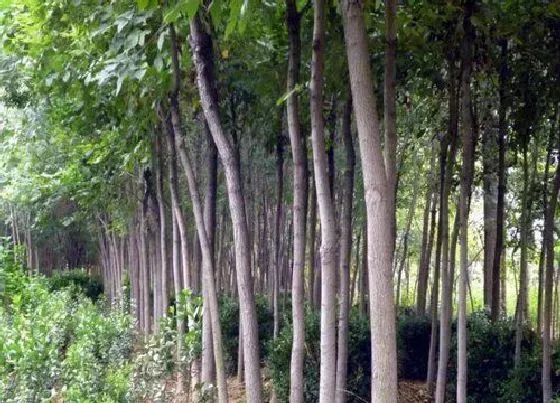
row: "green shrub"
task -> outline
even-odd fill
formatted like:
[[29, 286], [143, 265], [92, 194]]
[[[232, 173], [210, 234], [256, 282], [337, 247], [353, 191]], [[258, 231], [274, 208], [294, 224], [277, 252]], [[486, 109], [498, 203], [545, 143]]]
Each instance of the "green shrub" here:
[[[513, 318], [506, 318], [496, 322], [491, 322], [488, 313], [483, 310], [472, 314], [467, 321], [467, 351], [468, 365], [467, 388], [469, 401], [476, 402], [535, 402], [542, 401], [541, 371], [542, 361], [542, 352], [538, 335], [527, 326], [523, 331], [522, 354], [522, 360], [519, 368], [515, 369], [514, 361], [515, 347], [515, 322]], [[455, 396], [456, 368], [456, 337], [454, 324], [453, 328], [452, 345], [448, 370], [448, 396], [450, 401], [454, 401]], [[557, 391], [559, 386], [558, 379], [553, 369], [552, 374], [553, 390]], [[556, 352], [553, 356], [553, 368], [559, 368], [560, 361]]]
[[55, 395], [66, 401], [93, 402], [114, 402], [123, 401], [127, 389], [130, 370], [129, 362], [131, 358], [134, 335], [134, 319], [121, 308], [105, 310], [102, 304], [95, 305], [90, 299], [79, 297], [71, 287], [63, 287], [53, 290], [50, 282], [41, 276], [31, 277], [25, 275], [22, 263], [15, 258], [9, 246], [0, 246], [0, 275], [2, 279], [2, 297], [3, 303], [0, 308], [0, 395], [3, 401], [19, 401], [32, 402], [47, 401]]
[[[224, 360], [225, 369], [228, 374], [236, 374], [238, 357], [239, 333], [239, 304], [237, 299], [223, 294], [220, 298], [220, 317], [222, 328], [223, 338]], [[268, 342], [273, 337], [273, 314], [267, 299], [263, 296], [257, 296], [256, 300], [256, 304], [259, 338], [259, 348], [261, 359], [264, 359], [266, 349]]]
[[419, 316], [412, 313], [400, 314], [397, 323], [398, 372], [399, 378], [425, 381], [427, 373], [427, 365], [431, 332], [431, 318], [424, 316]]
[[[357, 402], [369, 399], [371, 378], [370, 377], [370, 358], [371, 351], [368, 319], [352, 308], [349, 323], [349, 341], [348, 346], [350, 359], [348, 365], [347, 385], [349, 402]], [[291, 320], [287, 315], [285, 324], [276, 340], [270, 342], [267, 351], [267, 367], [271, 374], [278, 401], [288, 401], [289, 391], [291, 354], [293, 331]], [[320, 313], [307, 309], [305, 316], [304, 396], [305, 402], [316, 402], [319, 398], [320, 339]]]
[[183, 349], [178, 362], [176, 358], [176, 352], [177, 334], [173, 308], [170, 309], [170, 315], [161, 320], [159, 332], [149, 336], [148, 340], [136, 354], [131, 364], [132, 370], [129, 387], [127, 394], [127, 401], [173, 401], [174, 388], [167, 388], [167, 383], [171, 376], [179, 371], [184, 371], [194, 358], [200, 354], [200, 346], [202, 326], [202, 299], [187, 290], [182, 290], [180, 302], [177, 308], [177, 314], [182, 316], [187, 326], [187, 330], [184, 335]]
[[29, 281], [29, 277], [24, 273], [24, 269], [22, 257], [21, 248], [13, 248], [9, 238], [0, 237], [0, 302], [3, 307], [8, 308], [11, 302], [13, 297], [24, 299], [28, 297], [26, 292]]
[[89, 298], [94, 302], [96, 302], [104, 292], [104, 287], [101, 278], [94, 276], [89, 276], [85, 270], [81, 269], [73, 269], [75, 270], [61, 272], [57, 272], [47, 280], [50, 291], [55, 291], [64, 288], [69, 287], [73, 289], [75, 294], [76, 293], [80, 292]]

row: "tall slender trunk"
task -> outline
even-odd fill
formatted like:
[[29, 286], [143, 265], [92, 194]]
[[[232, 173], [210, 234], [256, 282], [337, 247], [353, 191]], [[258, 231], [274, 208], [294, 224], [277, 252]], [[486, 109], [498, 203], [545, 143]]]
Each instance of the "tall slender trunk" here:
[[181, 160], [187, 177], [195, 217], [195, 221], [201, 245], [201, 249], [203, 260], [203, 283], [207, 291], [206, 295], [208, 299], [212, 333], [213, 348], [216, 366], [216, 370], [219, 398], [220, 402], [228, 402], [226, 378], [222, 354], [222, 337], [217, 294], [214, 279], [214, 264], [212, 256], [212, 249], [206, 228], [207, 223], [212, 223], [205, 220], [202, 204], [196, 184], [193, 168], [186, 150], [180, 151]]
[[[166, 140], [167, 153], [169, 157], [168, 169], [169, 179], [169, 187], [171, 198], [171, 204], [172, 214], [171, 218], [172, 228], [172, 267], [174, 292], [176, 307], [179, 302], [182, 288], [181, 267], [179, 256], [181, 249], [180, 242], [178, 217], [176, 211], [181, 208], [178, 204], [177, 185], [177, 162], [175, 146], [174, 132], [170, 116], [164, 115], [160, 108], [160, 116], [163, 128], [166, 135]], [[177, 326], [176, 358], [179, 368], [177, 375], [177, 387], [179, 392], [183, 392], [183, 382], [182, 371], [180, 367], [181, 362], [184, 327], [184, 322], [181, 315], [177, 315]]]
[[[214, 268], [216, 267], [215, 250], [216, 216], [216, 212], [218, 161], [218, 155], [216, 147], [213, 141], [206, 121], [204, 120], [203, 125], [207, 140], [208, 147], [207, 164], [207, 186], [203, 212], [207, 237], [210, 250], [210, 257]], [[214, 360], [213, 336], [210, 300], [209, 289], [207, 284], [204, 281], [202, 285], [203, 295], [203, 346], [202, 363], [201, 380], [204, 382], [213, 382], [216, 376], [216, 370]], [[216, 271], [212, 269], [212, 281], [215, 282]], [[219, 294], [219, 288], [216, 286], [216, 293]]]
[[457, 339], [457, 389], [456, 393], [457, 403], [465, 403], [467, 398], [466, 382], [467, 378], [467, 353], [466, 302], [466, 297], [468, 278], [468, 231], [469, 201], [473, 179], [474, 165], [475, 134], [473, 121], [471, 99], [472, 51], [472, 45], [474, 41], [475, 32], [470, 20], [474, 5], [470, 0], [465, 6], [463, 24], [464, 34], [462, 46], [461, 105], [462, 128], [463, 162], [461, 176], [459, 209], [460, 221], [460, 242], [461, 246], [458, 308]]
[[367, 237], [367, 218], [364, 220], [362, 232], [363, 232], [362, 240], [362, 259], [360, 263], [359, 295], [359, 311], [365, 316], [368, 312], [368, 308], [367, 310], [368, 302], [368, 261], [367, 248], [368, 244]]
[[[447, 376], [447, 366], [449, 355], [449, 345], [451, 326], [450, 320], [451, 314], [452, 288], [451, 290], [452, 279], [449, 274], [449, 255], [448, 251], [449, 245], [448, 216], [449, 195], [454, 172], [454, 167], [457, 148], [458, 99], [458, 92], [456, 88], [456, 76], [453, 56], [451, 56], [449, 62], [450, 75], [449, 90], [449, 121], [447, 139], [442, 146], [442, 174], [442, 178], [440, 202], [440, 214], [439, 227], [441, 243], [438, 247], [441, 251], [440, 266], [442, 295], [441, 299], [439, 339], [439, 357], [438, 362], [435, 401], [444, 402]], [[437, 309], [437, 301], [432, 309]], [[446, 149], [449, 144], [449, 153]], [[436, 271], [439, 266], [436, 262]], [[435, 331], [434, 325], [431, 332]], [[429, 382], [428, 387], [432, 388]]]
[[250, 246], [245, 207], [245, 201], [243, 196], [238, 157], [231, 141], [224, 132], [219, 115], [218, 94], [214, 74], [213, 50], [211, 37], [206, 31], [197, 15], [190, 21], [191, 43], [194, 62], [196, 67], [198, 87], [204, 114], [217, 147], [225, 173], [232, 221], [235, 247], [237, 279], [240, 305], [241, 326], [243, 333], [246, 388], [246, 396], [249, 403], [262, 402], [262, 386], [260, 368], [257, 316], [250, 262]]
[[[554, 140], [556, 128], [556, 119], [554, 119], [552, 123], [549, 135], [543, 182], [543, 192], [542, 196], [543, 210], [546, 214], [548, 199], [548, 188], [550, 164], [551, 157], [554, 146]], [[542, 318], [543, 300], [542, 296], [543, 292], [545, 256], [545, 249], [546, 245], [542, 241], [539, 258], [538, 269], [538, 290], [537, 313], [537, 327], [539, 334], [542, 330]], [[544, 230], [543, 232], [543, 240], [544, 238]]]
[[[551, 401], [552, 397], [551, 372], [551, 328], [552, 310], [554, 267], [554, 235], [555, 215], [558, 196], [560, 188], [560, 163], [557, 164], [552, 190], [546, 212], [544, 230], [544, 236], [546, 263], [544, 294], [543, 331], [543, 361], [542, 374], [543, 396], [543, 402], [547, 403]], [[558, 148], [560, 151], [560, 137], [559, 135]]]
[[[209, 191], [206, 202], [208, 206], [205, 218], [202, 204], [196, 184], [193, 168], [183, 143], [184, 135], [180, 112], [179, 97], [181, 74], [178, 59], [177, 43], [173, 27], [171, 27], [174, 86], [170, 99], [171, 105], [171, 119], [172, 125], [169, 140], [179, 157], [187, 178], [201, 250], [203, 262], [202, 261], [203, 277], [202, 285], [204, 298], [208, 306], [206, 314], [210, 317], [213, 349], [216, 366], [218, 391], [218, 398], [221, 403], [228, 402], [226, 378], [222, 354], [222, 337], [217, 295], [214, 279], [213, 238], [213, 233], [215, 226], [215, 199], [216, 173], [211, 170], [217, 170], [217, 161], [212, 161], [212, 147], [209, 148], [209, 165], [210, 173], [208, 181]], [[206, 372], [206, 378], [212, 377]]]
[[[402, 257], [399, 264], [397, 276], [398, 274], [396, 297], [395, 302], [396, 300], [397, 309], [400, 303], [401, 291], [401, 281], [402, 273], [405, 267], [406, 262], [408, 258], [408, 243], [410, 234], [410, 230], [413, 219], [415, 214], [416, 208], [416, 203], [418, 195], [419, 185], [419, 176], [416, 176], [413, 187], [413, 194], [410, 203], [406, 221], [406, 225], [405, 232], [403, 238], [403, 248]], [[417, 169], [417, 162], [415, 162], [415, 166]]]
[[310, 201], [310, 220], [309, 225], [310, 229], [309, 234], [309, 242], [308, 240], [310, 275], [309, 281], [310, 303], [313, 308], [320, 306], [320, 295], [321, 271], [320, 264], [317, 264], [316, 258], [317, 254], [317, 244], [316, 240], [317, 236], [317, 196], [315, 182], [311, 174]]
[[281, 221], [283, 201], [284, 174], [283, 137], [281, 131], [277, 132], [276, 157], [276, 169], [277, 189], [276, 193], [277, 197], [276, 204], [274, 235], [274, 249], [275, 253], [274, 260], [272, 277], [273, 299], [273, 336], [275, 340], [279, 332], [279, 313], [278, 309], [279, 287], [280, 255], [280, 241]]
[[528, 139], [526, 139], [526, 143], [523, 146], [523, 191], [521, 203], [520, 232], [520, 257], [519, 280], [519, 287], [518, 300], [515, 313], [516, 323], [515, 349], [514, 358], [515, 367], [518, 368], [521, 361], [521, 347], [523, 332], [523, 326], [526, 320], [525, 313], [525, 308], [527, 304], [528, 258], [528, 239], [530, 230], [529, 185], [528, 147]]
[[360, 257], [361, 235], [361, 230], [358, 230], [355, 244], [354, 263], [354, 272], [352, 276], [351, 282], [350, 299], [350, 308], [353, 305], [355, 298], [354, 298], [356, 290], [358, 286], [360, 279], [359, 272], [360, 274], [360, 261], [361, 255]]
[[161, 139], [156, 139], [156, 151], [158, 154], [158, 163], [156, 177], [156, 194], [158, 199], [159, 217], [159, 271], [158, 275], [159, 293], [159, 301], [157, 301], [159, 312], [159, 317], [156, 317], [156, 326], [160, 318], [166, 316], [168, 305], [167, 278], [167, 274], [168, 268], [167, 263], [167, 224], [164, 194], [164, 177], [165, 167]]
[[[496, 246], [497, 226], [497, 210], [498, 176], [498, 134], [496, 129], [493, 124], [489, 124], [483, 131], [482, 147], [483, 167], [483, 188], [484, 192], [483, 197], [484, 233], [484, 264], [483, 268], [484, 280], [483, 293], [484, 291], [484, 306], [489, 308], [492, 300], [492, 268]], [[493, 123], [493, 119], [488, 118], [488, 121]]]
[[396, 88], [397, 84], [396, 71], [397, 41], [397, 26], [396, 22], [397, 6], [397, 0], [385, 0], [385, 24], [386, 28], [385, 61], [384, 98], [384, 108], [385, 148], [384, 152], [386, 175], [387, 173], [387, 185], [389, 190], [388, 199], [388, 208], [391, 214], [391, 231], [393, 238], [393, 250], [396, 239], [396, 208], [397, 166], [396, 162], [397, 154], [397, 127]]
[[[294, 167], [293, 174], [294, 197], [293, 202], [293, 262], [292, 301], [293, 335], [290, 376], [290, 401], [294, 403], [303, 402], [303, 381], [304, 345], [304, 283], [306, 232], [307, 192], [308, 185], [306, 148], [305, 139], [301, 134], [299, 117], [298, 94], [294, 91], [299, 80], [301, 59], [301, 49], [300, 28], [302, 15], [298, 12], [295, 0], [286, 0], [286, 21], [288, 32], [289, 47], [287, 81], [287, 91], [292, 93], [287, 100], [286, 113]], [[311, 276], [309, 293], [311, 301], [312, 292], [313, 261], [311, 260], [310, 268]], [[311, 221], [311, 231], [314, 232], [315, 222]], [[281, 245], [277, 237], [275, 244], [277, 248]], [[280, 260], [279, 254], [276, 258], [277, 265]], [[280, 219], [280, 213], [276, 217]], [[279, 235], [279, 227], [276, 234]], [[313, 211], [316, 206], [312, 206]]]
[[336, 359], [336, 330], [335, 326], [336, 316], [336, 250], [337, 244], [334, 205], [329, 184], [328, 164], [325, 146], [324, 121], [322, 112], [323, 104], [323, 79], [325, 40], [325, 0], [315, 0], [314, 5], [314, 20], [310, 88], [311, 106], [311, 127], [314, 171], [321, 226], [321, 269], [322, 273], [321, 290], [321, 303], [320, 380], [319, 398], [321, 403], [334, 402], [335, 395]]
[[[169, 130], [171, 135], [173, 136], [171, 145], [174, 156], [173, 156], [176, 172], [176, 167], [177, 151], [175, 145], [176, 140], [175, 136], [183, 133], [180, 127], [176, 133], [172, 122], [175, 121], [175, 125], [180, 125], [180, 115], [179, 96], [180, 92], [181, 74], [179, 63], [179, 56], [178, 43], [174, 26], [170, 24], [171, 48], [174, 81], [172, 91], [170, 95], [171, 99], [170, 105], [172, 126]], [[181, 200], [177, 183], [172, 186], [171, 199], [172, 197], [172, 215], [177, 222], [180, 239], [182, 276], [183, 281], [182, 288], [191, 288], [192, 284], [191, 278], [190, 255], [188, 247], [189, 242], [184, 215], [181, 206]], [[178, 175], [175, 173], [175, 182], [178, 181]]]
[[504, 198], [506, 189], [505, 184], [505, 177], [506, 173], [505, 164], [505, 149], [506, 145], [505, 140], [507, 128], [506, 116], [507, 108], [506, 94], [505, 90], [507, 75], [507, 60], [508, 44], [507, 40], [501, 40], [501, 57], [499, 77], [499, 108], [498, 113], [499, 117], [498, 132], [498, 193], [497, 208], [496, 231], [496, 249], [493, 256], [492, 274], [491, 313], [492, 320], [495, 321], [499, 318], [500, 312], [500, 271], [502, 251], [504, 242]]
[[342, 4], [344, 30], [354, 110], [357, 124], [363, 173], [364, 190], [366, 203], [368, 240], [367, 251], [369, 282], [369, 303], [370, 309], [372, 381], [371, 386], [371, 400], [377, 402], [397, 402], [397, 383], [395, 313], [391, 262], [393, 249], [392, 222], [393, 218], [390, 209], [392, 189], [388, 184], [381, 146], [380, 124], [374, 96], [372, 74], [369, 58], [368, 39], [364, 22], [363, 8], [358, 2], [344, 0]]
[[346, 153], [346, 165], [344, 173], [342, 188], [342, 200], [340, 224], [341, 231], [340, 248], [339, 277], [340, 286], [339, 291], [338, 338], [338, 350], [336, 380], [336, 393], [335, 402], [342, 403], [346, 402], [346, 385], [348, 361], [348, 331], [349, 311], [351, 303], [350, 299], [349, 290], [352, 243], [352, 217], [353, 197], [354, 175], [355, 155], [351, 129], [351, 122], [352, 104], [351, 97], [349, 96], [345, 103], [342, 119], [342, 135]]
[[[418, 273], [418, 280], [416, 302], [416, 313], [422, 317], [425, 313], [430, 263], [431, 259], [431, 251], [433, 243], [433, 236], [435, 221], [435, 213], [430, 216], [430, 212], [435, 210], [436, 193], [434, 186], [437, 182], [430, 173], [426, 185], [427, 186], [423, 216], [422, 236], [421, 247], [421, 255]], [[432, 149], [430, 163], [430, 171], [433, 171], [435, 167], [435, 157], [436, 153]]]

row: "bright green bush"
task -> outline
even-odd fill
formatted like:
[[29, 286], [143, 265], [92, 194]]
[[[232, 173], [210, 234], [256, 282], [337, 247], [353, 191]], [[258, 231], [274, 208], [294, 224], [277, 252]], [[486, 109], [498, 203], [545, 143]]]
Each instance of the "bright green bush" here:
[[0, 310], [0, 396], [3, 402], [34, 402], [45, 401], [56, 395], [66, 401], [87, 402], [114, 402], [123, 401], [128, 385], [124, 380], [129, 378], [134, 332], [134, 319], [118, 306], [106, 311], [101, 304], [97, 305], [87, 298], [80, 297], [68, 286], [51, 292], [49, 281], [42, 277], [29, 277], [24, 272], [22, 264], [18, 262], [10, 248], [4, 245], [0, 249], [0, 277], [2, 281], [2, 304]]
[[4, 238], [0, 237], [0, 303], [4, 308], [8, 308], [14, 296], [21, 299], [28, 297], [26, 292], [29, 281], [29, 277], [25, 275], [23, 270], [22, 253], [17, 249], [12, 249], [9, 238]]
[[0, 317], [0, 391], [6, 401], [40, 401], [55, 394], [69, 401], [91, 402], [102, 401], [121, 401], [128, 386], [119, 379], [126, 378], [129, 370], [127, 365], [132, 353], [134, 320], [130, 316], [117, 309], [105, 312], [88, 299], [76, 300], [67, 288], [50, 294], [42, 278], [31, 279], [27, 292], [32, 302], [25, 303], [21, 298], [14, 297], [8, 314], [4, 310]]

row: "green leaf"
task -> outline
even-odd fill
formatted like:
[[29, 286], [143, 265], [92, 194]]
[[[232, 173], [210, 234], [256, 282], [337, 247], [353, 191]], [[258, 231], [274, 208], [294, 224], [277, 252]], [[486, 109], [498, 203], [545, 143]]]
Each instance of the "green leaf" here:
[[298, 12], [301, 12], [309, 0], [297, 0], [296, 3], [296, 7]]
[[193, 19], [197, 12], [200, 5], [200, 0], [188, 0], [185, 5], [186, 5], [186, 9], [189, 19]]
[[225, 33], [226, 39], [234, 31], [237, 26], [244, 0], [232, 0], [230, 4], [230, 14], [226, 28]]
[[213, 0], [210, 5], [209, 8], [209, 12], [214, 26], [218, 26], [221, 25], [222, 13], [222, 0]]
[[142, 10], [146, 8], [149, 4], [149, 0], [137, 0], [137, 6]]
[[164, 16], [164, 23], [168, 24], [176, 22], [180, 17], [181, 13], [181, 8], [180, 10], [179, 4], [177, 4], [166, 12]]

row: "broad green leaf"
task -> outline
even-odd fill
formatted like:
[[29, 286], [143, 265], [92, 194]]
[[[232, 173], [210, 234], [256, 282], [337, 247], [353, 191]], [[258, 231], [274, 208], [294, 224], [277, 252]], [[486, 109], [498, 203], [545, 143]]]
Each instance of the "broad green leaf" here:
[[142, 10], [146, 8], [149, 4], [150, 1], [148, 0], [137, 0], [137, 4], [140, 9]]

